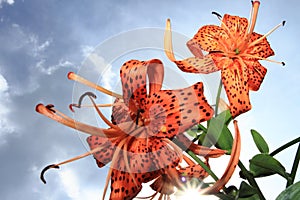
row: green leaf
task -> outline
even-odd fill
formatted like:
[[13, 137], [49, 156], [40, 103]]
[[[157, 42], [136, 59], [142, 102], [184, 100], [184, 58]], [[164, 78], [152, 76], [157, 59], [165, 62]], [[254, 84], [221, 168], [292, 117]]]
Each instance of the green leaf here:
[[286, 172], [284, 167], [281, 164], [281, 163], [271, 156], [267, 154], [257, 154], [259, 155], [255, 155], [249, 162], [250, 162], [250, 170], [252, 173], [254, 177], [263, 177], [275, 174], [278, 174], [282, 176], [287, 179], [289, 178], [289, 176]]
[[296, 200], [300, 199], [300, 181], [290, 186], [282, 192], [279, 195], [276, 199], [277, 200]]
[[239, 193], [238, 197], [241, 198], [247, 198], [251, 197], [256, 194], [257, 194], [257, 193], [256, 189], [246, 183], [247, 182], [242, 181], [240, 185], [239, 192]]
[[232, 119], [232, 114], [231, 116], [230, 110], [226, 110], [222, 112], [223, 113], [218, 114], [217, 118], [220, 119], [222, 119], [224, 122], [224, 124], [228, 125]]
[[237, 199], [240, 200], [256, 200], [260, 199], [258, 195], [256, 194], [250, 197], [240, 198]]
[[207, 133], [203, 133], [199, 136], [198, 143], [198, 144], [203, 146], [210, 147], [214, 145], [208, 138], [207, 135]]
[[258, 149], [261, 153], [269, 153], [269, 149], [268, 145], [262, 136], [257, 131], [252, 129], [251, 132], [253, 139]]
[[198, 137], [197, 136], [197, 132], [191, 129], [186, 131], [188, 135], [194, 138]]
[[209, 125], [207, 132], [207, 138], [211, 143], [215, 144], [216, 147], [221, 149], [226, 150], [230, 152], [232, 147], [233, 139], [232, 135], [230, 131], [227, 127], [226, 123], [227, 123], [229, 119], [227, 114], [222, 114], [225, 112], [223, 112], [216, 117], [211, 119]]

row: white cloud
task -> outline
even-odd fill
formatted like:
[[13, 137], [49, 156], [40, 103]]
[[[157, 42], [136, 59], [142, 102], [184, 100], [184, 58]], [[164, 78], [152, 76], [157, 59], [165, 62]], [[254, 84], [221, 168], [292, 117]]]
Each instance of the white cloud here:
[[41, 59], [38, 63], [37, 61], [36, 67], [39, 71], [45, 74], [50, 75], [52, 74], [57, 70], [63, 67], [68, 68], [72, 68], [76, 66], [71, 62], [66, 60], [61, 59], [60, 61], [59, 59], [59, 63], [51, 66], [44, 66], [46, 65], [45, 63], [45, 59]]
[[0, 146], [6, 143], [5, 136], [15, 131], [15, 129], [11, 122], [7, 119], [7, 115], [10, 111], [8, 104], [10, 104], [10, 96], [8, 92], [9, 86], [5, 78], [0, 73], [0, 131]]
[[84, 46], [81, 46], [81, 51], [84, 58], [88, 57], [94, 50], [95, 48], [91, 46], [86, 45], [82, 45]]
[[8, 91], [8, 84], [5, 78], [0, 74], [0, 93], [5, 92], [7, 89]]
[[69, 170], [62, 170], [59, 174], [63, 187], [64, 190], [68, 196], [72, 199], [79, 199], [80, 191], [80, 187], [77, 176], [76, 175], [73, 171], [68, 169]]
[[2, 8], [2, 4], [5, 3], [9, 4], [10, 5], [14, 4], [14, 0], [0, 0], [0, 8]]
[[95, 53], [91, 53], [88, 57], [88, 60], [93, 63], [94, 67], [95, 65], [94, 69], [101, 75], [101, 86], [102, 86], [107, 89], [111, 90], [112, 86], [112, 85], [115, 81], [114, 78], [116, 75], [116, 73], [112, 71], [112, 67], [111, 64], [107, 63], [104, 58], [100, 56]]
[[60, 171], [59, 175], [61, 184], [62, 184], [61, 190], [72, 200], [92, 199], [97, 199], [101, 198], [102, 190], [101, 190], [100, 194], [98, 189], [93, 187], [88, 187], [87, 184], [82, 185], [81, 182], [82, 178], [80, 178], [78, 170], [73, 170], [69, 168], [70, 169], [65, 169]]

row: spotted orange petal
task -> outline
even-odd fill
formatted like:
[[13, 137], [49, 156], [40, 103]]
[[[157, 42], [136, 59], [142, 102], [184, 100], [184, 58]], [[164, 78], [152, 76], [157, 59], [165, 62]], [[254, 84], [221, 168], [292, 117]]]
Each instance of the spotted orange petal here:
[[173, 61], [178, 67], [178, 68], [184, 72], [193, 73], [197, 73], [206, 74], [214, 72], [220, 70], [220, 68], [218, 68], [213, 60], [209, 55], [206, 56], [202, 58], [195, 57], [191, 57], [183, 60], [177, 60]]
[[261, 65], [258, 61], [244, 61], [248, 67], [249, 77], [248, 83], [249, 87], [249, 89], [253, 91], [257, 91], [260, 87], [261, 83], [262, 83], [267, 72], [267, 69]]
[[147, 75], [149, 80], [149, 94], [153, 93], [161, 89], [164, 73], [163, 65], [161, 61], [157, 59], [155, 59], [148, 61], [130, 60], [123, 64], [120, 71], [120, 75], [122, 83], [123, 94], [123, 98], [125, 103], [129, 108], [134, 110], [137, 106], [138, 107], [142, 106], [147, 95], [148, 94], [147, 89]]
[[171, 138], [178, 134], [183, 132], [195, 125], [211, 118], [213, 114], [213, 110], [207, 101], [204, 95], [203, 86], [202, 82], [199, 82], [189, 87], [184, 89], [174, 90], [162, 90], [152, 95], [148, 101], [147, 100], [146, 108], [149, 112], [150, 120], [150, 127], [153, 131], [154, 135], [158, 137], [166, 137]]
[[224, 59], [224, 66], [226, 66], [227, 67], [222, 70], [222, 82], [224, 86], [228, 99], [230, 103], [230, 111], [233, 118], [251, 109], [251, 106], [249, 98], [248, 77], [248, 70], [246, 66], [240, 65], [240, 63], [236, 61], [234, 61], [230, 59]]
[[113, 169], [112, 171], [111, 178], [111, 188], [110, 199], [115, 200], [121, 200], [125, 199], [130, 200], [133, 198], [141, 191], [142, 187], [142, 178], [143, 174], [133, 173], [131, 174], [128, 172], [121, 171]]
[[188, 41], [187, 44], [188, 47], [195, 57], [188, 58], [183, 60], [176, 60], [173, 50], [172, 41], [171, 23], [170, 20], [167, 20], [165, 33], [164, 40], [164, 44], [165, 52], [168, 58], [178, 66], [178, 68], [185, 72], [194, 73], [205, 73], [205, 74], [217, 71], [219, 69], [215, 64], [211, 57], [209, 56], [204, 56], [202, 52], [201, 45], [198, 38], [198, 34], [195, 35], [195, 37]]
[[198, 58], [203, 58], [204, 56], [200, 45], [193, 37], [192, 39], [188, 41], [186, 45], [187, 45], [187, 46], [194, 56]]
[[[272, 56], [275, 54], [266, 38], [265, 38], [256, 44], [252, 46], [250, 46], [246, 49], [245, 53], [246, 53], [261, 59], [264, 58], [269, 58], [267, 57]], [[248, 42], [252, 42], [262, 37], [263, 35], [254, 32], [251, 34], [250, 41]]]
[[[193, 164], [195, 165], [191, 165], [179, 170], [179, 173], [186, 177], [191, 178], [197, 178], [202, 179], [206, 178], [209, 174], [198, 164]], [[209, 167], [208, 162], [204, 163]]]
[[112, 160], [113, 154], [119, 141], [115, 140], [113, 142], [109, 139], [104, 137], [94, 136], [89, 136], [87, 139], [87, 141], [89, 145], [91, 150], [100, 146], [103, 147], [101, 150], [93, 154], [93, 155], [96, 160], [98, 167], [100, 167], [100, 168], [104, 166]]
[[201, 27], [195, 35], [194, 34], [193, 41], [194, 41], [198, 43], [201, 46], [202, 50], [209, 52], [214, 51], [218, 51], [222, 49], [223, 48], [220, 43], [220, 38], [222, 38], [224, 40], [229, 38], [225, 30], [222, 28], [218, 26], [214, 25], [207, 25], [202, 27]]
[[232, 35], [234, 38], [243, 37], [247, 31], [248, 25], [248, 20], [245, 18], [237, 16], [233, 16], [231, 15], [225, 14], [222, 20], [223, 24], [222, 22], [221, 26], [227, 33], [228, 34], [232, 34]]

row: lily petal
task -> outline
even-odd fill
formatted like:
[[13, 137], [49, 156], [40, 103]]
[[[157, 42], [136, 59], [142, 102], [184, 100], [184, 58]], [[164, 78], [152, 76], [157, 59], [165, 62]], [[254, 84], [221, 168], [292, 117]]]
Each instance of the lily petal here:
[[228, 99], [230, 103], [230, 111], [233, 118], [234, 118], [240, 114], [245, 112], [251, 109], [251, 106], [249, 98], [248, 77], [247, 67], [245, 65], [241, 65], [240, 62], [234, 61], [230, 59], [224, 59], [224, 66], [228, 66], [226, 68], [222, 70], [222, 80]]
[[100, 146], [104, 147], [103, 148], [95, 153], [93, 155], [99, 168], [100, 168], [104, 166], [111, 161], [117, 145], [118, 144], [118, 140], [115, 140], [111, 141], [110, 139], [97, 136], [89, 136], [87, 139], [87, 141], [89, 145], [91, 150], [92, 150]]
[[142, 174], [132, 173], [134, 174], [130, 175], [129, 172], [126, 172], [113, 169], [111, 175], [111, 188], [110, 199], [117, 200], [130, 200], [132, 199], [141, 191], [142, 187]]
[[149, 79], [149, 92], [150, 94], [160, 90], [162, 86], [162, 83], [164, 74], [164, 70], [163, 65], [161, 61], [157, 59], [155, 59], [148, 61], [130, 60], [123, 64], [120, 71], [120, 75], [122, 83], [123, 95], [124, 103], [128, 106], [130, 110], [139, 109], [136, 107], [141, 107], [144, 103], [144, 101], [147, 96], [147, 75]]
[[178, 68], [185, 72], [194, 73], [202, 73], [207, 74], [213, 72], [220, 70], [219, 69], [215, 64], [211, 57], [209, 56], [204, 57], [199, 40], [198, 39], [198, 35], [196, 34], [194, 38], [188, 41], [187, 44], [188, 47], [195, 56], [196, 57], [192, 57], [182, 60], [176, 60], [176, 59], [173, 52], [172, 41], [172, 37], [170, 20], [167, 20], [166, 30], [165, 31], [164, 44], [165, 52], [168, 58], [178, 66]]
[[176, 90], [163, 90], [155, 94], [151, 97], [152, 101], [147, 101], [146, 110], [149, 110], [150, 122], [150, 127], [155, 135], [155, 136], [160, 137], [166, 137], [171, 138], [178, 134], [183, 132], [197, 124], [205, 121], [211, 118], [213, 114], [213, 108], [208, 104], [204, 95], [203, 84], [199, 82], [187, 88]]
[[248, 22], [247, 18], [237, 16], [233, 16], [228, 14], [225, 14], [222, 20], [222, 22], [221, 26], [224, 30], [228, 31], [230, 31], [226, 33], [229, 34], [233, 35], [234, 38], [244, 38], [245, 35], [247, 31], [248, 26]]
[[267, 72], [267, 69], [261, 65], [258, 61], [245, 61], [246, 65], [248, 66], [249, 78], [248, 85], [249, 83], [249, 89], [253, 91], [257, 91], [260, 87], [261, 83], [262, 83]]
[[201, 190], [201, 193], [206, 194], [212, 194], [216, 193], [222, 189], [226, 184], [229, 180], [233, 174], [237, 165], [238, 165], [241, 147], [241, 141], [239, 129], [236, 120], [234, 120], [235, 133], [235, 137], [234, 142], [232, 147], [231, 156], [226, 169], [224, 173], [220, 179], [212, 186], [208, 188]]
[[194, 34], [193, 41], [194, 41], [198, 43], [201, 46], [202, 50], [209, 52], [214, 51], [219, 51], [223, 49], [225, 47], [220, 44], [221, 39], [224, 40], [228, 39], [229, 38], [228, 35], [224, 29], [218, 26], [214, 25], [207, 25], [202, 27], [201, 27], [195, 35]]
[[[260, 60], [264, 58], [267, 58], [274, 55], [275, 54], [266, 38], [265, 38], [256, 44], [252, 46], [248, 47], [245, 53], [246, 53], [253, 56], [253, 57], [257, 57], [256, 60]], [[253, 32], [251, 35], [249, 43], [251, 43], [256, 40], [257, 40], [262, 37], [263, 37], [263, 35]], [[251, 59], [250, 57], [249, 59]]]

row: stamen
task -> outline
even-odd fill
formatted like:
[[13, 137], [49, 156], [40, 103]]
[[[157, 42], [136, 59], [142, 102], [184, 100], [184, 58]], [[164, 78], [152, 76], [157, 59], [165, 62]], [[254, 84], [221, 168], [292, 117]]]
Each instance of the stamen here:
[[122, 95], [115, 93], [100, 86], [87, 80], [82, 77], [78, 75], [73, 72], [69, 72], [68, 74], [68, 78], [71, 80], [73, 80], [88, 86], [97, 90], [108, 95], [121, 99], [123, 98]]
[[[84, 108], [89, 108], [93, 107], [94, 109], [94, 105], [80, 105], [80, 106], [77, 104], [70, 104], [69, 107], [72, 112], [76, 112], [75, 111], [73, 108], [74, 107], [78, 108], [82, 108], [86, 107]], [[117, 104], [96, 104], [97, 107], [111, 107]]]
[[48, 170], [52, 168], [60, 169], [59, 168], [59, 166], [55, 164], [52, 164], [47, 166], [41, 171], [40, 178], [45, 185], [46, 183], [46, 181], [44, 177], [44, 173]]
[[85, 124], [84, 124], [73, 119], [65, 115], [63, 117], [57, 114], [54, 113], [60, 111], [55, 110], [55, 112], [51, 111], [53, 110], [46, 109], [48, 108], [42, 104], [38, 104], [36, 107], [36, 111], [55, 121], [72, 128], [83, 132], [92, 135], [96, 135], [96, 136], [112, 138], [113, 137], [118, 137], [126, 134], [118, 130], [114, 129], [104, 129]]
[[219, 20], [222, 20], [222, 15], [221, 15], [218, 13], [214, 11], [213, 10], [212, 14], [217, 16]]
[[59, 166], [65, 164], [78, 160], [87, 156], [92, 155], [92, 154], [97, 152], [97, 151], [101, 150], [102, 146], [101, 145], [97, 147], [92, 150], [75, 157], [59, 163], [57, 164], [52, 164], [47, 166], [41, 171], [40, 178], [45, 185], [46, 183], [46, 181], [44, 177], [45, 172], [50, 169], [54, 168], [59, 169]]
[[129, 165], [128, 154], [127, 154], [129, 150], [128, 148], [128, 144], [130, 141], [131, 137], [128, 137], [126, 140], [126, 142], [124, 142], [123, 149], [123, 154], [124, 158], [125, 166], [127, 170], [127, 171], [133, 180], [133, 181], [136, 187], [137, 185], [138, 187], [138, 185], [135, 178], [132, 173], [131, 170], [130, 166]]
[[258, 56], [254, 56], [250, 54], [246, 54], [244, 53], [239, 56], [242, 56], [252, 58], [260, 60], [264, 60], [270, 62], [278, 64], [282, 64], [280, 65], [285, 66], [285, 62], [272, 60], [271, 59], [263, 58]]
[[126, 141], [127, 141], [126, 138], [125, 138], [120, 141], [120, 142], [117, 146], [115, 151], [113, 155], [111, 163], [110, 168], [107, 175], [105, 185], [103, 190], [103, 194], [102, 199], [103, 200], [105, 199], [106, 191], [107, 193], [108, 186], [111, 176], [113, 168], [118, 160], [117, 157], [119, 154], [121, 149]]
[[285, 21], [282, 22], [277, 25], [264, 35], [251, 43], [248, 45], [248, 48], [253, 46], [260, 42], [272, 33], [277, 29], [280, 27], [285, 25]]
[[94, 97], [89, 95], [87, 96], [89, 97], [91, 101], [94, 106], [94, 107], [101, 118], [107, 125], [116, 130], [119, 130], [120, 132], [120, 128], [112, 123], [107, 119], [96, 105], [96, 104], [93, 99], [92, 97]]
[[170, 19], [167, 19], [165, 32], [164, 35], [164, 50], [167, 56], [172, 62], [176, 61], [175, 57], [174, 56], [173, 50], [172, 39], [171, 24]]
[[96, 98], [96, 95], [91, 92], [88, 92], [84, 93], [84, 94], [80, 96], [78, 103], [79, 104], [70, 104], [69, 107], [72, 112], [74, 112], [73, 107], [73, 106], [79, 108], [81, 108], [82, 101], [85, 96], [93, 96], [91, 97]]

